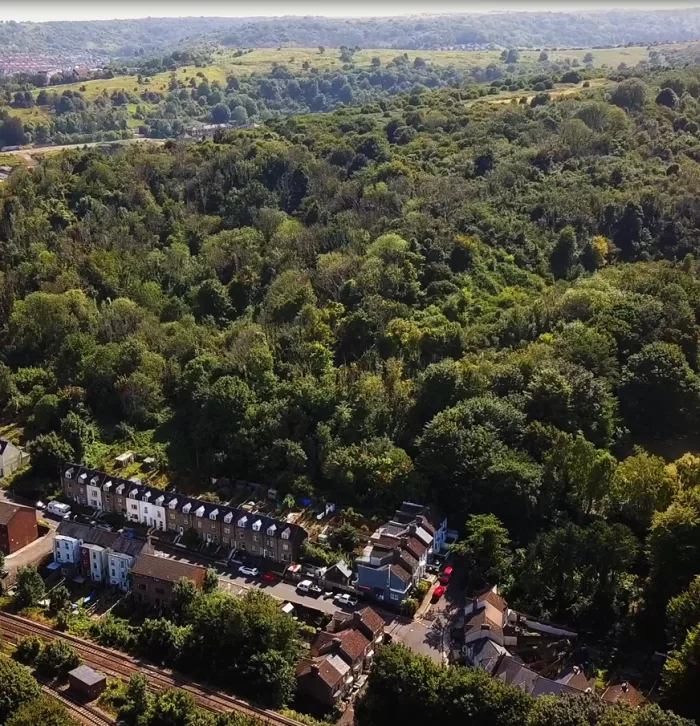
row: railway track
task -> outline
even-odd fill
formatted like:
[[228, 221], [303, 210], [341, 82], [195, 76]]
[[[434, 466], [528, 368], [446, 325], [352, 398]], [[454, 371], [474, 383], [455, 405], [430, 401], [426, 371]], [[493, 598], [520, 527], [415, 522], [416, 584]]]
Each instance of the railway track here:
[[95, 708], [78, 703], [66, 695], [55, 690], [44, 684], [40, 685], [44, 692], [52, 698], [62, 703], [69, 711], [83, 722], [87, 726], [114, 726], [115, 722], [99, 712]]
[[134, 673], [142, 673], [148, 678], [150, 689], [158, 691], [173, 687], [190, 693], [200, 707], [210, 711], [219, 712], [237, 711], [276, 726], [303, 726], [299, 722], [270, 710], [260, 708], [238, 698], [215, 691], [169, 669], [159, 667], [145, 661], [136, 659], [128, 655], [66, 633], [59, 633], [48, 627], [23, 618], [5, 613], [0, 613], [0, 630], [6, 638], [15, 642], [26, 635], [35, 635], [45, 640], [60, 638], [70, 643], [85, 663], [97, 668], [110, 677], [128, 680]]

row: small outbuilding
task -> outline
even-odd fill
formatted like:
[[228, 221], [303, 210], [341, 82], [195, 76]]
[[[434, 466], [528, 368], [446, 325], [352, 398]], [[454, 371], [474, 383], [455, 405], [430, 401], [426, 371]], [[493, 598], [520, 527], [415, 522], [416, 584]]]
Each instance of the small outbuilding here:
[[107, 681], [106, 675], [86, 665], [81, 665], [68, 673], [70, 689], [83, 698], [91, 701], [96, 699], [102, 694], [106, 687]]

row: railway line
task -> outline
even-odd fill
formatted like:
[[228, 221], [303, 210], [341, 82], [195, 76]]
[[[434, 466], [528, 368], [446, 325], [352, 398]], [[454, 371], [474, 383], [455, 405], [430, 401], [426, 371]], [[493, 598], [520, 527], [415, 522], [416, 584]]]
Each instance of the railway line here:
[[62, 703], [70, 712], [88, 726], [114, 726], [115, 722], [104, 715], [93, 707], [78, 703], [66, 694], [57, 691], [42, 683], [41, 687], [43, 692]]
[[[44, 640], [63, 639], [73, 647], [84, 662], [97, 668], [112, 678], [127, 680], [135, 673], [143, 673], [147, 678], [151, 689], [157, 691], [169, 688], [177, 688], [190, 693], [200, 707], [210, 711], [219, 712], [235, 711], [254, 717], [263, 722], [279, 726], [303, 726], [299, 722], [270, 710], [257, 707], [241, 699], [215, 691], [169, 669], [165, 669], [67, 633], [59, 633], [48, 627], [23, 618], [5, 613], [0, 613], [0, 630], [7, 639], [15, 642], [26, 635], [36, 635]], [[102, 723], [94, 726], [102, 726], [106, 723], [103, 718]]]

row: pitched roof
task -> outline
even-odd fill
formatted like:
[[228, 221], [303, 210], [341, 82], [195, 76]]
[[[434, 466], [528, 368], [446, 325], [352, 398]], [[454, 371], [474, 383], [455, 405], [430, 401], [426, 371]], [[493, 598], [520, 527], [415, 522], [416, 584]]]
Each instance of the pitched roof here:
[[192, 580], [197, 584], [201, 586], [206, 570], [205, 568], [166, 558], [144, 553], [137, 558], [132, 569], [132, 574], [175, 583], [184, 577]]
[[425, 554], [428, 548], [414, 533], [411, 536], [407, 538], [406, 545], [408, 549], [415, 557], [420, 558]]
[[[335, 688], [341, 681], [349, 669], [349, 666], [337, 656], [328, 656], [312, 659], [304, 659], [297, 664], [296, 674], [298, 679], [309, 679], [318, 678], [326, 684], [331, 689]], [[314, 669], [315, 665], [319, 670]]]
[[357, 628], [351, 627], [346, 629], [335, 632], [321, 631], [316, 637], [313, 642], [313, 647], [320, 653], [337, 651], [347, 661], [353, 664], [363, 657], [370, 642]]
[[504, 656], [493, 675], [497, 679], [504, 683], [515, 686], [527, 693], [534, 696], [549, 695], [560, 695], [568, 693], [574, 694], [578, 692], [565, 684], [561, 684], [541, 676], [510, 656]]
[[379, 632], [383, 632], [385, 625], [384, 619], [371, 607], [367, 606], [358, 611], [357, 611], [360, 616], [362, 623], [372, 631], [376, 636]]
[[0, 455], [3, 455], [8, 447], [10, 447], [14, 446], [11, 442], [3, 438], [0, 438]]
[[509, 655], [507, 649], [499, 644], [487, 638], [481, 638], [472, 642], [467, 645], [469, 656], [473, 665], [492, 674], [499, 661], [501, 656]]
[[411, 575], [405, 568], [400, 565], [396, 564], [392, 564], [390, 567], [391, 572], [399, 579], [406, 584], [411, 583]]
[[337, 570], [341, 575], [347, 579], [350, 579], [352, 576], [352, 569], [344, 560], [340, 560], [333, 565], [332, 565], [326, 573], [326, 575], [332, 570]]
[[14, 517], [18, 511], [23, 510], [35, 512], [32, 508], [7, 502], [0, 501], [0, 525], [8, 525]]
[[636, 708], [642, 705], [646, 702], [645, 696], [636, 688], [625, 682], [626, 683], [616, 684], [607, 688], [602, 697], [604, 701], [613, 704], [619, 704], [628, 706], [632, 708]]
[[465, 632], [468, 634], [477, 631], [489, 631], [494, 633], [500, 637], [503, 633], [502, 626], [495, 618], [493, 612], [490, 612], [488, 608], [484, 608], [474, 613], [465, 620]]

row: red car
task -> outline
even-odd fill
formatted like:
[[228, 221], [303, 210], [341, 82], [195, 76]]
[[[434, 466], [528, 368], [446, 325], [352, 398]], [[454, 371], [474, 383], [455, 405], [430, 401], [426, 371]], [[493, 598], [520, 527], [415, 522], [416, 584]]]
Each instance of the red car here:
[[449, 584], [453, 572], [453, 568], [451, 566], [447, 566], [443, 572], [440, 578], [440, 582], [444, 585]]
[[261, 576], [261, 580], [265, 582], [272, 583], [276, 582], [277, 579], [273, 572], [266, 572]]
[[437, 600], [441, 598], [444, 594], [446, 590], [446, 587], [442, 585], [438, 585], [433, 592], [433, 597], [432, 595], [433, 600]]

